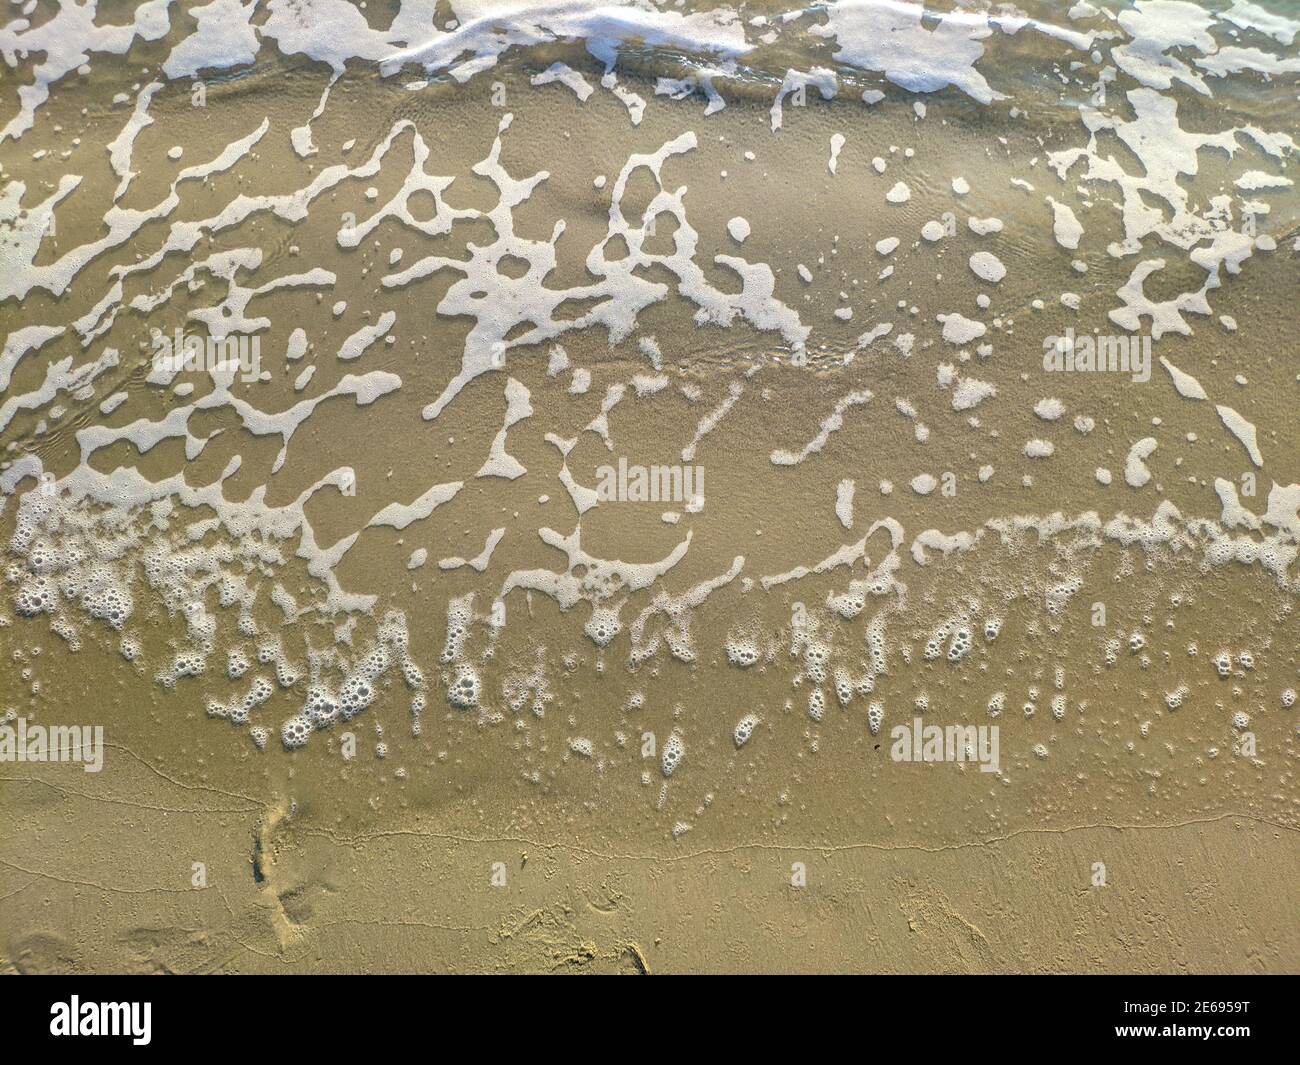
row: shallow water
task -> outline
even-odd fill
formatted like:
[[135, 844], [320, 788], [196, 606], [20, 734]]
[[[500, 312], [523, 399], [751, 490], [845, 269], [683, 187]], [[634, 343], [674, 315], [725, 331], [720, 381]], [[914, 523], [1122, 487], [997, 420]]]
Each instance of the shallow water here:
[[[1, 534], [7, 543], [0, 710], [26, 725], [102, 725], [105, 772], [23, 761], [0, 786], [25, 825], [0, 851], [8, 963], [28, 967], [549, 967], [555, 943], [594, 936], [611, 967], [766, 968], [783, 963], [780, 943], [704, 934], [691, 907], [742, 897], [760, 920], [789, 920], [791, 864], [813, 852], [835, 867], [813, 877], [803, 968], [1199, 967], [1294, 970], [1300, 952], [1284, 888], [1258, 898], [1251, 882], [1294, 883], [1300, 428], [1293, 338], [1300, 265], [1294, 171], [1300, 22], [1281, 5], [1163, 2], [927, 11], [908, 3], [746, 6], [289, 2], [68, 8], [40, 1], [0, 31], [15, 67], [0, 114]], [[415, 918], [466, 938], [381, 959], [335, 926], [371, 920], [387, 934]], [[555, 934], [518, 947], [500, 929], [487, 869], [508, 864], [514, 911], [564, 912]], [[43, 919], [34, 895], [94, 884], [105, 925], [77, 955], [77, 906], [64, 896]], [[615, 882], [619, 933], [589, 932], [562, 900]], [[1183, 930], [1143, 963], [1108, 951], [1153, 915]], [[1115, 910], [1067, 915], [1107, 862], [1131, 887]], [[898, 913], [939, 914], [926, 947], [892, 935]], [[984, 917], [947, 902], [986, 880], [1004, 892]], [[224, 883], [222, 909], [185, 891], [195, 861]], [[1015, 938], [1013, 917], [1053, 913], [1041, 952]], [[433, 866], [444, 879], [436, 899], [386, 895]], [[1218, 869], [1208, 896], [1186, 899], [1187, 864]], [[942, 916], [955, 908], [983, 930], [972, 954]], [[846, 919], [862, 925], [861, 952], [842, 954], [829, 930]], [[1236, 918], [1252, 928], [1238, 943], [1211, 932]], [[111, 885], [154, 884], [128, 905]], [[530, 884], [527, 853], [553, 866]]]

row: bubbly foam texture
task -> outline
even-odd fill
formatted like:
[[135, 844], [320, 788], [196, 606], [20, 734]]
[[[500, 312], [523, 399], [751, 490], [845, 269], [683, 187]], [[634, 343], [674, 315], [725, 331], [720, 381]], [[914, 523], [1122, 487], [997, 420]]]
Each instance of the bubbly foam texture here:
[[[1251, 581], [1294, 595], [1300, 500], [1290, 431], [1270, 420], [1254, 358], [1207, 356], [1194, 339], [1258, 336], [1235, 294], [1281, 262], [1296, 221], [1292, 137], [1284, 124], [1216, 108], [1241, 86], [1292, 85], [1294, 21], [1249, 5], [1196, 13], [1145, 0], [1110, 15], [950, 11], [864, 0], [758, 19], [728, 8], [451, 3], [457, 25], [414, 2], [379, 17], [339, 0], [268, 7], [216, 0], [183, 22], [155, 2], [115, 25], [88, 4], [0, 29], [17, 62], [0, 194], [0, 300], [20, 321], [0, 352], [1, 516], [9, 526], [6, 633], [52, 631], [67, 654], [101, 639], [162, 694], [246, 734], [257, 751], [316, 749], [398, 705], [413, 738], [441, 746], [441, 730], [513, 728], [524, 780], [545, 788], [556, 757], [611, 776], [644, 732], [658, 741], [658, 788], [695, 786], [720, 748], [738, 765], [848, 734], [881, 736], [887, 715], [1017, 719], [1017, 774], [1069, 748], [1086, 706], [1046, 656], [1025, 672], [1011, 649], [1075, 639], [1070, 676], [1160, 672], [1142, 686], [1154, 715], [1236, 704], [1231, 688], [1274, 667], [1267, 641], [1225, 631], [1174, 667], [1165, 631], [1104, 601], [1141, 579]], [[280, 56], [321, 65], [303, 114], [223, 110], [216, 144], [185, 140], [171, 97], [200, 77], [211, 95]], [[76, 97], [74, 72], [163, 41], [162, 57], [97, 125], [98, 171], [82, 150], [34, 158], [29, 146], [62, 143], [48, 120]], [[1043, 341], [1069, 329], [1076, 340], [1154, 342], [1147, 393], [1113, 392], [1109, 374], [1042, 371]], [[160, 365], [140, 338], [173, 338], [178, 328], [215, 342], [260, 342], [260, 364]], [[707, 470], [708, 492], [640, 504], [593, 487], [621, 460], [670, 486], [686, 465]], [[340, 135], [343, 90], [372, 67], [401, 112]], [[1068, 84], [1041, 143], [1006, 56]], [[973, 106], [1006, 131], [977, 173], [941, 142]], [[500, 77], [506, 101], [464, 111], [457, 159], [428, 111], [486, 97]], [[806, 191], [808, 201], [777, 212], [747, 173]], [[1253, 704], [1216, 715], [1220, 729], [1268, 722]], [[1269, 673], [1257, 703], [1293, 707], [1297, 696]], [[576, 148], [593, 114], [612, 122], [587, 159]], [[371, 749], [389, 759], [404, 749], [391, 727]], [[767, 67], [797, 43], [809, 63]], [[684, 705], [659, 697], [670, 679]]]

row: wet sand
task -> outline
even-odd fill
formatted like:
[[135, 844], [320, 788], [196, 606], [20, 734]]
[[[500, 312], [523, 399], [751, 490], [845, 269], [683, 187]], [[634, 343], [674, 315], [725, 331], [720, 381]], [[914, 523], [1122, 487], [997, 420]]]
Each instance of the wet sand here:
[[[38, 392], [51, 365], [119, 354], [95, 379], [15, 410], [2, 435], [10, 475], [0, 534], [11, 545], [0, 640], [0, 712], [35, 723], [103, 725], [105, 767], [0, 762], [0, 797], [12, 825], [0, 847], [0, 969], [12, 971], [472, 971], [1284, 972], [1300, 966], [1295, 910], [1297, 640], [1292, 577], [1213, 555], [1233, 535], [1287, 544], [1285, 486], [1296, 483], [1294, 190], [1268, 193], [1275, 246], [1209, 294], [1214, 316], [1154, 339], [1150, 378], [1044, 371], [1045, 336], [1122, 332], [1109, 315], [1137, 260], [1107, 252], [1126, 232], [1115, 187], [1052, 173], [1047, 156], [1087, 142], [1077, 107], [1085, 76], [1062, 91], [1026, 72], [1016, 117], [953, 90], [863, 105], [861, 72], [845, 71], [835, 99], [786, 99], [780, 131], [771, 130], [776, 79], [736, 81], [720, 113], [654, 93], [663, 57], [627, 55], [617, 84], [648, 102], [638, 125], [615, 93], [529, 83], [559, 60], [599, 87], [601, 65], [574, 44], [507, 55], [488, 75], [411, 90], [355, 62], [310, 127], [313, 156], [290, 146], [329, 81], [320, 64], [263, 54], [249, 72], [207, 81], [207, 106], [195, 109], [188, 78], [155, 93], [118, 207], [145, 211], [166, 198], [177, 176], [273, 118], [269, 134], [228, 170], [181, 183], [178, 207], [79, 271], [68, 290], [0, 302], [3, 333], [41, 322], [70, 328], [17, 363], [0, 401]], [[106, 150], [133, 105], [108, 105], [181, 40], [178, 31], [60, 85], [28, 134], [0, 149], [5, 175], [45, 199], [69, 171], [84, 175], [32, 267], [99, 236], [120, 179]], [[480, 317], [448, 311], [461, 270], [393, 283], [426, 254], [464, 261], [505, 237], [520, 242], [494, 266], [516, 282], [555, 243], [547, 290], [586, 286], [634, 250], [663, 257], [636, 276], [670, 288], [613, 341], [606, 321], [511, 347], [429, 419], [477, 341], [525, 301], [509, 283], [466, 296]], [[225, 382], [201, 369], [158, 381], [149, 329], [188, 328], [217, 303], [259, 325], [262, 380]], [[155, 254], [176, 222], [211, 218], [240, 196], [289, 194], [341, 164], [358, 169], [392, 137], [379, 166], [323, 190], [300, 220], [260, 211], [121, 281], [118, 311], [102, 313], [117, 267]], [[1294, 100], [1229, 83], [1213, 102], [1174, 88], [1185, 128], [1294, 128]], [[897, 762], [892, 730], [916, 722], [999, 729], [998, 773], [970, 761]], [[702, 467], [704, 502], [587, 501], [584, 495], [620, 457], [637, 467]], [[339, 240], [418, 177], [455, 177], [407, 201], [414, 220], [498, 209], [503, 187], [546, 171], [504, 216], [458, 219], [445, 236], [387, 217], [352, 248]], [[297, 748], [281, 733], [320, 684], [342, 698], [373, 652], [385, 661], [360, 712], [323, 723]], [[73, 542], [131, 580], [133, 610], [122, 632], [87, 614], [88, 574], [61, 554]], [[1266, 154], [1243, 146], [1240, 158], [1200, 151], [1196, 210]], [[1168, 300], [1201, 284], [1205, 271], [1170, 249], [1145, 299]], [[24, 618], [22, 592], [44, 573], [46, 547], [67, 587], [57, 609]], [[44, 471], [64, 491], [30, 543], [21, 501]], [[1047, 194], [1076, 209], [1088, 239], [1071, 250], [1054, 237]], [[199, 495], [216, 483], [227, 512], [173, 489], [123, 508], [119, 500], [174, 476]], [[1180, 396], [1160, 358], [1195, 377], [1210, 402]], [[356, 359], [335, 354], [390, 312], [395, 318]], [[1229, 427], [1224, 404], [1256, 428], [1260, 464]], [[449, 500], [403, 525], [430, 486], [459, 483]], [[620, 169], [691, 131], [696, 143], [649, 166]], [[449, 607], [470, 594], [469, 623], [453, 654]], [[1024, 43], [1024, 72], [1052, 64], [1054, 42]], [[336, 390], [284, 440], [286, 410]], [[955, 341], [939, 315], [985, 323], [983, 335]], [[230, 720], [257, 677], [268, 690], [240, 725]], [[981, 280], [970, 257], [995, 252], [1006, 277]], [[311, 270], [333, 274], [251, 295], [247, 289]], [[179, 432], [148, 434], [185, 404], [199, 404]], [[574, 297], [550, 322], [591, 314], [600, 300]], [[224, 276], [215, 266], [252, 248], [261, 258]], [[1158, 439], [1137, 484], [1131, 448]], [[1249, 512], [1234, 528], [1220, 478]], [[455, 705], [463, 677], [478, 685], [472, 706]], [[173, 675], [188, 655], [203, 659], [198, 677]], [[343, 595], [374, 596], [370, 609], [339, 608]], [[1110, 134], [1103, 150], [1143, 166]], [[638, 231], [609, 240], [616, 214]], [[383, 393], [362, 403], [364, 376]]]

